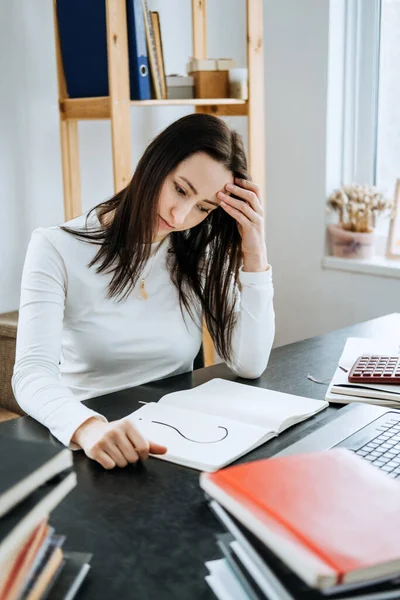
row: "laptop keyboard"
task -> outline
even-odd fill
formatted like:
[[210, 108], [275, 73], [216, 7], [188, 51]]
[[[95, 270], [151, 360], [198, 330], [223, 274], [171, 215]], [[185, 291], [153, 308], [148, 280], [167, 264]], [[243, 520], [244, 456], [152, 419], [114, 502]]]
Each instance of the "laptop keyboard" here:
[[357, 449], [353, 449], [354, 452], [368, 461], [375, 466], [379, 468], [393, 478], [400, 477], [400, 417], [391, 417], [382, 419], [375, 431], [378, 435]]

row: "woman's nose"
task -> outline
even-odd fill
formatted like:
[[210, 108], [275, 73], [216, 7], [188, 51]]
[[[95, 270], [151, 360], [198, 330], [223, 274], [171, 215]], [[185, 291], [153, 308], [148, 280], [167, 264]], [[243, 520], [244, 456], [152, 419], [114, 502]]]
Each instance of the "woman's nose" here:
[[177, 205], [171, 208], [171, 215], [170, 224], [175, 227], [180, 226], [184, 223], [189, 214], [191, 210], [191, 206], [182, 204], [181, 205]]

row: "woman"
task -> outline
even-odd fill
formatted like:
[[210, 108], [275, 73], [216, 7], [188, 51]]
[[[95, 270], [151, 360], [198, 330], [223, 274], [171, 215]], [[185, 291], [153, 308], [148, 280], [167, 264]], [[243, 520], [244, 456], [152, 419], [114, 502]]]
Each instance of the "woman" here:
[[65, 445], [83, 449], [87, 455], [109, 469], [147, 458], [149, 453], [163, 453], [167, 449], [143, 438], [138, 430], [125, 419], [108, 423], [105, 417], [83, 405], [82, 400], [191, 370], [201, 344], [201, 323], [204, 318], [219, 354], [240, 377], [253, 378], [260, 376], [267, 364], [274, 336], [273, 292], [271, 270], [267, 260], [262, 206], [258, 186], [249, 180], [242, 140], [221, 119], [207, 115], [194, 114], [176, 121], [154, 139], [143, 155], [129, 185], [114, 197], [61, 227], [56, 226], [33, 231], [23, 270], [16, 357], [13, 379], [14, 394], [21, 407], [50, 430]]

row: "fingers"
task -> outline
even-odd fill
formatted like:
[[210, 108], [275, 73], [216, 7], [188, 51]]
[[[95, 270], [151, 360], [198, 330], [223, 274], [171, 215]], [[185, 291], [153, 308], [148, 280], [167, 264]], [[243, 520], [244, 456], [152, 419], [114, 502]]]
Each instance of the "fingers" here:
[[103, 450], [108, 454], [118, 467], [122, 468], [127, 466], [128, 462], [124, 455], [118, 446], [109, 439], [104, 446]]
[[[246, 222], [257, 223], [262, 219], [261, 215], [254, 211], [250, 205], [240, 200], [237, 200], [225, 194], [219, 193], [219, 197], [220, 197], [222, 201], [220, 206], [224, 209], [230, 214], [236, 218], [241, 224], [246, 225]], [[240, 217], [243, 215], [244, 219]]]
[[135, 447], [127, 436], [125, 432], [121, 430], [116, 430], [116, 436], [115, 443], [118, 449], [121, 453], [127, 464], [130, 463], [136, 463], [139, 459], [139, 455]]
[[232, 194], [248, 202], [252, 209], [256, 212], [261, 215], [263, 214], [263, 206], [261, 200], [261, 191], [259, 185], [253, 182], [248, 181], [243, 179], [235, 178], [236, 185], [230, 183], [226, 184], [226, 189]]
[[127, 425], [127, 434], [134, 445], [137, 452], [142, 460], [146, 460], [150, 454], [165, 454], [167, 451], [167, 447], [145, 439], [135, 427], [128, 421], [126, 421]]
[[96, 457], [93, 456], [94, 459], [106, 469], [109, 470], [114, 469], [116, 465], [115, 461], [114, 461], [105, 451], [101, 450], [97, 453]]
[[140, 433], [136, 428], [128, 419], [123, 422], [124, 431], [129, 441], [134, 448], [138, 456], [142, 460], [147, 460], [149, 453], [149, 443]]
[[258, 214], [254, 211], [245, 203], [228, 197], [228, 198], [222, 201], [220, 205], [223, 210], [233, 217], [237, 222], [239, 224], [244, 227], [257, 227], [257, 229], [263, 227], [263, 217]]
[[260, 187], [255, 183], [242, 179], [235, 179], [235, 181], [241, 185], [235, 185], [230, 183], [226, 184], [226, 190], [238, 198], [234, 198], [225, 192], [218, 192], [218, 196], [221, 200], [221, 207], [229, 214], [236, 219], [237, 222], [243, 226], [249, 225], [249, 221], [254, 224], [260, 225], [263, 218], [263, 207], [260, 198]]
[[229, 205], [223, 201], [222, 201], [220, 205], [223, 210], [233, 217], [237, 222], [241, 226], [245, 227], [251, 223], [251, 222], [243, 212]]
[[152, 454], [165, 454], [167, 451], [167, 447], [164, 446], [150, 441], [149, 444], [149, 453]]
[[242, 178], [235, 178], [235, 182], [244, 188], [249, 190], [255, 193], [258, 197], [260, 199], [261, 194], [261, 190], [260, 186], [256, 183]]

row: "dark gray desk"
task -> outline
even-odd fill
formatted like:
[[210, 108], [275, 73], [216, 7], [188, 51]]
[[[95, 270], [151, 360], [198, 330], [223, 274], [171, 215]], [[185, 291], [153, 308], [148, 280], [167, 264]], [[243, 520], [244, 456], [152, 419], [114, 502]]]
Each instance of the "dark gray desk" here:
[[[134, 467], [108, 472], [84, 456], [81, 451], [74, 454], [78, 486], [53, 513], [51, 521], [58, 531], [67, 535], [67, 548], [93, 552], [92, 570], [78, 597], [84, 600], [123, 600], [127, 599], [156, 600], [189, 600], [212, 599], [213, 595], [204, 581], [204, 561], [219, 557], [213, 535], [221, 529], [206, 506], [198, 484], [199, 472], [153, 459], [148, 460], [145, 467]], [[400, 314], [394, 314], [273, 350], [267, 371], [258, 381], [243, 381], [260, 387], [322, 399], [327, 388], [307, 380], [308, 372], [321, 380], [333, 374], [347, 336], [391, 335], [400, 331]], [[106, 415], [111, 420], [120, 418], [138, 408], [138, 400], [156, 401], [166, 393], [195, 386], [214, 377], [236, 379], [224, 365], [216, 366], [91, 400], [86, 403]], [[297, 426], [242, 459], [246, 461], [269, 456], [335, 416], [337, 409], [330, 407], [311, 420]], [[27, 417], [0, 425], [0, 453], [4, 457], [7, 451], [7, 438], [45, 440], [57, 444], [43, 427]]]

